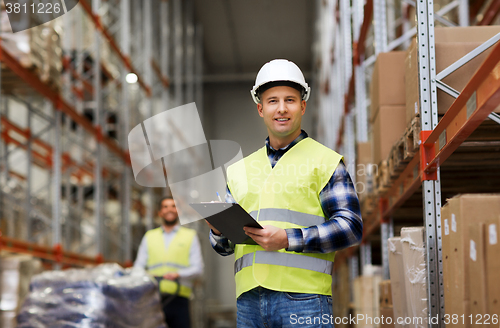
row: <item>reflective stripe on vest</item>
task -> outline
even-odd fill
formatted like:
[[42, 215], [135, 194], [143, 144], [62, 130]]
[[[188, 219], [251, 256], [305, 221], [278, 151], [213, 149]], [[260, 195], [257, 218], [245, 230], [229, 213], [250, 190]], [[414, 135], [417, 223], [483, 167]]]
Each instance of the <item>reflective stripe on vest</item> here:
[[308, 227], [308, 226], [319, 225], [325, 222], [324, 216], [320, 216], [293, 211], [287, 209], [267, 208], [265, 209], [261, 209], [258, 217], [260, 221], [271, 221], [286, 222], [297, 225]]
[[188, 266], [170, 262], [166, 262], [164, 263], [160, 263], [155, 265], [149, 266], [148, 265], [148, 270], [153, 270], [164, 266], [167, 267], [172, 267], [176, 268], [181, 269], [187, 268]]
[[[319, 194], [330, 179], [343, 156], [307, 137], [288, 150], [272, 169], [265, 147], [229, 167], [227, 173], [229, 189], [235, 200], [253, 217], [263, 225], [272, 225], [282, 229], [293, 228], [303, 228], [319, 225], [325, 222]], [[237, 244], [235, 248], [235, 275], [237, 296], [258, 286], [280, 291], [331, 295], [332, 270], [335, 253], [306, 253], [288, 252], [283, 249], [275, 252], [267, 252], [260, 246]]]
[[[235, 261], [234, 270], [234, 275], [244, 268], [253, 265], [253, 257], [255, 253], [255, 263], [275, 265], [304, 269], [326, 274], [332, 274], [333, 262], [309, 256], [295, 254], [276, 252], [258, 251], [256, 252], [243, 255], [243, 256]], [[300, 255], [300, 259], [296, 257]]]
[[[191, 229], [180, 227], [166, 250], [165, 245], [162, 227], [151, 230], [146, 233], [146, 237], [148, 252], [147, 271], [154, 276], [161, 277], [169, 272], [176, 272], [180, 269], [189, 267], [189, 255], [196, 232]], [[160, 292], [164, 293], [173, 294], [177, 292], [179, 296], [189, 298], [192, 292], [188, 286], [181, 285], [180, 288], [176, 282], [164, 279], [160, 281], [159, 286]]]

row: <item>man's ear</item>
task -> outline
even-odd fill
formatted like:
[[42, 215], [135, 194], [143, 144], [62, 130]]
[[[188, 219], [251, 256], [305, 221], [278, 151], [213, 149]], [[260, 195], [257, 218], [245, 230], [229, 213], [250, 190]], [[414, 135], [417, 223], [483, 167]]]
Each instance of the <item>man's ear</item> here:
[[301, 103], [301, 110], [303, 116], [305, 113], [306, 107], [307, 105], [305, 100], [302, 100]]
[[257, 109], [260, 117], [263, 117], [263, 105], [260, 103], [257, 104]]

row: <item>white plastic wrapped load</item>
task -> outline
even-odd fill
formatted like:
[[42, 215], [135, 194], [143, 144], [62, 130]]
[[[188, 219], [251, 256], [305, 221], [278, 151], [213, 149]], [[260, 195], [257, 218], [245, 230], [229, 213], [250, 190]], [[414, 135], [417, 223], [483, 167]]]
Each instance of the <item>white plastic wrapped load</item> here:
[[118, 264], [103, 264], [94, 268], [88, 269], [74, 269], [62, 271], [47, 271], [33, 277], [30, 288], [30, 293], [24, 303], [17, 318], [18, 322], [17, 328], [36, 328], [40, 327], [61, 328], [80, 327], [105, 328], [166, 328], [160, 301], [157, 284], [145, 271], [139, 268], [122, 269]]

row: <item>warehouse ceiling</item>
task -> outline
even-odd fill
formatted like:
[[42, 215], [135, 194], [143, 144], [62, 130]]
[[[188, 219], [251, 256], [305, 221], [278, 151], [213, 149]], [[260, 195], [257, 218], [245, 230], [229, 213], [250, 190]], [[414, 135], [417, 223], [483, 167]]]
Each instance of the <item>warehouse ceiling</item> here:
[[293, 61], [298, 64], [305, 73], [311, 71], [315, 1], [306, 0], [194, 0], [195, 7], [195, 20], [203, 25], [204, 45], [205, 74], [209, 80], [226, 81], [250, 80], [255, 78], [255, 74], [264, 63], [275, 58], [285, 58]]

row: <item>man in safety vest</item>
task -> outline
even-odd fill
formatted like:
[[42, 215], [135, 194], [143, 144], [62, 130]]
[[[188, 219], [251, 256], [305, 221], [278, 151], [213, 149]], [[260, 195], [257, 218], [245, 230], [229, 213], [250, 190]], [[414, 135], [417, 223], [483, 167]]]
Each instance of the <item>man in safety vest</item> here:
[[142, 239], [134, 266], [145, 268], [149, 273], [158, 278], [166, 322], [169, 328], [190, 328], [189, 298], [192, 294], [193, 280], [202, 274], [204, 266], [199, 241], [195, 230], [180, 226], [179, 219], [175, 203], [172, 197], [165, 197], [160, 200], [158, 215], [162, 220], [161, 227], [148, 231]]
[[213, 247], [220, 255], [235, 254], [235, 273], [237, 300], [237, 327], [287, 327], [304, 325], [308, 327], [333, 327], [331, 289], [333, 264], [335, 251], [357, 244], [361, 241], [363, 227], [358, 199], [353, 184], [344, 164], [342, 156], [312, 139], [300, 128], [310, 90], [299, 67], [288, 60], [278, 59], [265, 64], [258, 73], [251, 94], [257, 106], [258, 113], [263, 119], [269, 133], [265, 146], [228, 168], [226, 201], [238, 203], [262, 225], [264, 229], [245, 227], [245, 232], [259, 245], [233, 244], [211, 225], [210, 239]]

